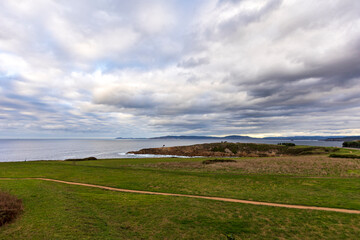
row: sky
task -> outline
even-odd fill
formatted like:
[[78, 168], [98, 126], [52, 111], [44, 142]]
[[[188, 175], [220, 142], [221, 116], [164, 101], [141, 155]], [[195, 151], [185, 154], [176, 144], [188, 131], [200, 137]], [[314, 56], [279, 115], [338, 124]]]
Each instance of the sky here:
[[360, 0], [354, 0], [113, 0], [0, 0], [0, 138], [125, 137], [150, 137], [168, 135], [204, 135], [221, 136], [235, 134], [258, 137], [271, 136], [327, 135], [360, 135]]

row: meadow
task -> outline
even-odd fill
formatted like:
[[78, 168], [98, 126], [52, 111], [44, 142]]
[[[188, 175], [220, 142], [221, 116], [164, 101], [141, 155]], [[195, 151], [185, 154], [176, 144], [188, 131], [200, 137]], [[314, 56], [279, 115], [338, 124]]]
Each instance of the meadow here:
[[[360, 214], [353, 214], [252, 205], [191, 198], [116, 192], [81, 186], [76, 186], [25, 178], [41, 177], [127, 189], [221, 197], [268, 202], [360, 210], [360, 159], [344, 158], [330, 158], [327, 154], [306, 156], [263, 157], [231, 158], [237, 161], [204, 165], [202, 161], [214, 158], [165, 158], [143, 159], [116, 159], [81, 161], [44, 161], [0, 163], [0, 177], [5, 179], [0, 180], [0, 191], [8, 192], [23, 200], [24, 211], [17, 220], [0, 228], [0, 239], [357, 239], [360, 234]], [[338, 154], [359, 154], [359, 150], [342, 150]]]

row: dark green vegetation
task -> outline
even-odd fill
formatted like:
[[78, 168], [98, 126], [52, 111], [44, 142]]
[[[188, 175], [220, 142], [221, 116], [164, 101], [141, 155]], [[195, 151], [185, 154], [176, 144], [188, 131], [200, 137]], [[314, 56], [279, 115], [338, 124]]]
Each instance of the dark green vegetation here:
[[333, 158], [355, 158], [360, 159], [360, 155], [350, 154], [337, 154], [336, 153], [328, 155]]
[[208, 144], [212, 152], [226, 152], [226, 149], [229, 149], [232, 153], [236, 154], [241, 152], [245, 155], [259, 154], [263, 154], [265, 156], [272, 153], [278, 155], [305, 155], [320, 154], [324, 154], [329, 152], [336, 151], [336, 149], [323, 147], [305, 146], [295, 147], [295, 144], [286, 144], [276, 145], [266, 144], [244, 143], [234, 143], [225, 142], [221, 143], [212, 143]]
[[142, 154], [174, 155], [185, 156], [200, 156], [235, 157], [255, 157], [278, 156], [291, 156], [306, 155], [325, 154], [331, 152], [338, 151], [338, 148], [319, 147], [309, 146], [295, 146], [292, 144], [286, 144], [276, 145], [266, 144], [244, 143], [234, 143], [224, 141], [226, 142], [214, 143], [199, 144], [188, 146], [168, 147], [156, 148], [142, 149], [138, 151], [134, 151], [129, 153]]
[[88, 158], [74, 159], [67, 159], [64, 161], [86, 161], [93, 160], [97, 160], [97, 158], [93, 157], [86, 157]]
[[20, 199], [18, 199], [14, 196], [4, 192], [0, 192], [0, 226], [5, 225], [3, 224], [9, 223], [16, 219], [23, 209], [22, 202]]
[[210, 159], [202, 161], [202, 164], [208, 164], [223, 163], [234, 163], [238, 162], [236, 160], [228, 159]]
[[[86, 187], [34, 180], [0, 180], [0, 190], [7, 191], [23, 200], [25, 211], [19, 219], [0, 228], [0, 239], [226, 239], [226, 236], [232, 236], [236, 239], [356, 239], [360, 233], [360, 215], [306, 210], [300, 210], [232, 203], [179, 197], [159, 196], [114, 192]], [[319, 156], [295, 156], [263, 158], [235, 158], [236, 162], [219, 162], [211, 164], [201, 164], [206, 160], [215, 160], [215, 158], [114, 159], [90, 161], [50, 161], [7, 163], [0, 163], [0, 177], [18, 178], [23, 177], [43, 177], [130, 189], [224, 197], [281, 203], [354, 209], [360, 209], [360, 159], [330, 158], [325, 155]], [[355, 150], [340, 149], [339, 153], [359, 153]]]
[[360, 140], [355, 140], [357, 141], [353, 141], [345, 142], [343, 143], [343, 147], [358, 148], [360, 148]]
[[296, 146], [296, 144], [294, 143], [278, 143], [278, 145], [288, 146], [289, 147]]

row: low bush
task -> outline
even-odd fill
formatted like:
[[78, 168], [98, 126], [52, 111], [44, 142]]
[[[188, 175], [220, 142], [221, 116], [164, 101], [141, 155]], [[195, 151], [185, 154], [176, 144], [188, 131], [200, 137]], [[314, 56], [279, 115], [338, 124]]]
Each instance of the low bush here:
[[334, 154], [330, 154], [329, 157], [336, 158], [349, 158], [360, 159], [360, 156], [359, 155], [351, 154], [336, 154], [332, 153]]
[[343, 143], [343, 147], [359, 148], [360, 148], [360, 140], [356, 140], [358, 141], [353, 141], [345, 142]]
[[14, 196], [4, 192], [0, 192], [0, 226], [4, 225], [4, 224], [12, 222], [23, 210], [22, 200], [18, 199]]
[[296, 144], [292, 143], [279, 143], [276, 145], [290, 146], [296, 146]]
[[237, 153], [239, 149], [239, 145], [238, 145], [235, 143], [229, 143], [226, 145], [227, 149], [229, 149], [232, 153], [236, 154]]
[[230, 162], [237, 162], [236, 160], [226, 159], [213, 159], [211, 160], [206, 160], [201, 163], [204, 164], [211, 164], [218, 163], [222, 163], [227, 162], [225, 163]]
[[67, 159], [64, 161], [86, 161], [93, 160], [97, 160], [97, 158], [93, 157], [87, 157], [89, 158], [75, 159]]
[[225, 152], [225, 149], [227, 149], [223, 146], [219, 145], [220, 146], [216, 146], [212, 148], [211, 147], [211, 151], [216, 152]]

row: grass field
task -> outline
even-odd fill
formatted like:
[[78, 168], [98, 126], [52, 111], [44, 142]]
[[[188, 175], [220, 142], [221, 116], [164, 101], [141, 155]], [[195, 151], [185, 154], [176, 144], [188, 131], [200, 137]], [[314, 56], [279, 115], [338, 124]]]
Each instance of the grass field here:
[[[0, 227], [0, 239], [229, 239], [233, 238], [238, 239], [357, 239], [360, 234], [360, 215], [307, 210], [301, 210], [221, 202], [208, 200], [114, 192], [86, 187], [68, 185], [37, 180], [0, 180], [0, 190], [9, 192], [23, 200], [24, 212], [17, 222]], [[51, 161], [0, 163], [0, 177], [14, 178], [29, 177], [43, 177], [130, 189], [224, 197], [279, 203], [342, 208], [360, 210], [360, 159], [331, 158], [323, 156], [282, 157], [272, 158], [239, 158], [236, 163], [202, 164], [203, 158], [123, 159], [115, 159], [77, 162]]]

